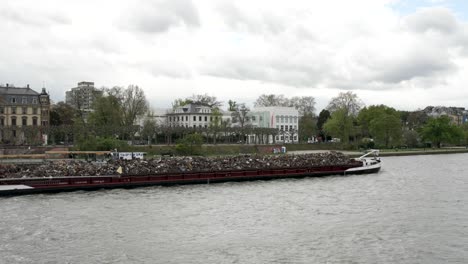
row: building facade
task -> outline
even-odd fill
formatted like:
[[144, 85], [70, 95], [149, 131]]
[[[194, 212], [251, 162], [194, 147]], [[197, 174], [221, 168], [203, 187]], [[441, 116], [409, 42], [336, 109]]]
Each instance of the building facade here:
[[213, 120], [213, 111], [211, 107], [203, 105], [197, 104], [191, 104], [183, 105], [176, 108], [166, 114], [166, 118], [168, 126], [175, 127], [198, 128], [208, 128], [210, 124]]
[[[249, 119], [247, 123], [253, 127], [266, 128], [275, 128], [278, 130], [278, 134], [274, 139], [271, 135], [266, 141], [269, 143], [297, 143], [299, 140], [299, 120], [300, 116], [298, 110], [293, 107], [260, 107], [252, 109], [247, 115]], [[256, 135], [248, 135], [248, 143], [257, 142]], [[234, 122], [234, 126], [239, 125]]]
[[89, 82], [83, 81], [79, 82], [77, 87], [73, 88], [69, 91], [66, 91], [65, 102], [73, 107], [78, 110], [84, 121], [86, 121], [89, 115], [93, 110], [93, 104], [96, 98], [97, 97], [103, 94], [103, 92], [95, 88], [94, 82]]
[[454, 125], [458, 125], [459, 126], [466, 122], [467, 120], [466, 116], [468, 115], [468, 111], [464, 109], [466, 108], [460, 107], [454, 107], [432, 106], [428, 106], [422, 111], [425, 113], [430, 117], [432, 117], [436, 118], [442, 116], [446, 116], [450, 118], [452, 124]]
[[50, 98], [44, 87], [40, 93], [31, 89], [28, 84], [25, 88], [15, 87], [7, 84], [4, 86], [0, 86], [0, 142], [7, 144], [32, 144], [47, 143], [46, 129], [49, 125], [50, 111]]

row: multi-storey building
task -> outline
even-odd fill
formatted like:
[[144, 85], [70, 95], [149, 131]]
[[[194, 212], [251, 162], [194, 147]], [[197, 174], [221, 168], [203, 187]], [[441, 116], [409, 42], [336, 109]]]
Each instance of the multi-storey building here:
[[0, 141], [4, 143], [19, 144], [35, 144], [40, 142], [47, 143], [47, 136], [44, 128], [49, 127], [50, 105], [50, 98], [44, 87], [41, 93], [32, 90], [28, 85], [23, 88], [15, 87], [7, 84], [4, 86], [0, 86]]
[[428, 116], [438, 118], [436, 117], [444, 116], [448, 116], [451, 120], [452, 124], [460, 126], [461, 125], [467, 121], [464, 120], [466, 120], [465, 116], [467, 115], [467, 111], [462, 107], [454, 107], [432, 106], [428, 106], [423, 110]]
[[[274, 139], [270, 136], [266, 141], [270, 143], [276, 142], [281, 143], [297, 143], [299, 139], [299, 118], [300, 118], [298, 110], [293, 107], [260, 107], [252, 109], [247, 115], [248, 117], [248, 124], [253, 127], [268, 128], [274, 128], [278, 129], [278, 135], [276, 135]], [[253, 142], [259, 142], [255, 139], [256, 135], [248, 135], [248, 143]], [[232, 126], [239, 126], [235, 122]]]
[[77, 87], [73, 88], [69, 91], [66, 91], [66, 103], [72, 106], [79, 111], [79, 113], [82, 117], [85, 122], [88, 117], [89, 113], [93, 111], [93, 103], [98, 95], [102, 95], [102, 91], [95, 88], [94, 82], [88, 82], [82, 81], [84, 82], [79, 82]]
[[212, 115], [213, 111], [211, 107], [199, 104], [192, 103], [182, 106], [180, 106], [171, 111], [167, 113], [167, 124], [173, 127], [180, 126], [178, 127], [207, 128], [215, 117]]

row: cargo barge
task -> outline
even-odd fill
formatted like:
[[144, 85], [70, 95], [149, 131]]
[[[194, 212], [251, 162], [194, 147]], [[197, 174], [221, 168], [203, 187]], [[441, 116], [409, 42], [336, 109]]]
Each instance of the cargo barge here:
[[97, 176], [79, 176], [28, 178], [16, 178], [0, 179], [0, 196], [6, 196], [28, 194], [58, 192], [82, 190], [91, 190], [117, 188], [130, 188], [157, 185], [166, 186], [170, 185], [193, 184], [205, 184], [235, 181], [269, 180], [287, 178], [296, 178], [325, 176], [375, 173], [379, 171], [381, 167], [381, 161], [376, 157], [370, 158], [366, 156], [376, 152], [370, 152], [355, 160], [352, 164], [332, 166], [316, 166], [296, 168], [249, 169], [249, 170], [208, 171], [176, 173], [162, 173], [146, 175], [119, 175]]

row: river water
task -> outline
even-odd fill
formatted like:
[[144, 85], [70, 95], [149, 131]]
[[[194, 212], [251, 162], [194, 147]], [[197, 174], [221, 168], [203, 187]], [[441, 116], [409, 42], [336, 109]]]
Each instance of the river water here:
[[341, 177], [330, 177], [166, 187], [153, 187], [125, 190], [120, 189], [0, 198], [0, 263], [254, 263], [468, 263], [468, 154], [398, 157], [383, 157], [383, 170], [378, 174]]

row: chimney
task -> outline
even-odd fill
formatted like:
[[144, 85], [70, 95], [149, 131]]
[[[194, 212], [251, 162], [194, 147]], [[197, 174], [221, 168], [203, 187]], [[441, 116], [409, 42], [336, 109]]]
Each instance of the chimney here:
[[27, 84], [27, 88], [30, 88], [29, 84]]
[[6, 87], [9, 87], [9, 85], [10, 84], [6, 83]]

